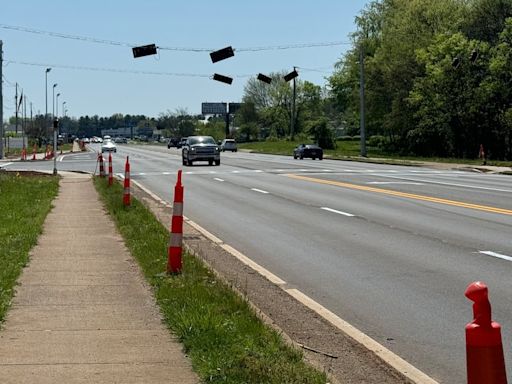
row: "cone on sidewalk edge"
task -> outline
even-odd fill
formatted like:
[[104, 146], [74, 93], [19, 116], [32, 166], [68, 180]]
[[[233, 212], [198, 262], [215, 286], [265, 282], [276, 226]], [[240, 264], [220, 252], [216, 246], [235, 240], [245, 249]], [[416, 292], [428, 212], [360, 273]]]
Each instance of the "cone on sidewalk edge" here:
[[108, 175], [108, 185], [111, 186], [113, 185], [113, 170], [112, 159], [112, 155], [109, 151], [109, 158]]
[[33, 146], [33, 151], [32, 160], [36, 160], [37, 146], [35, 143]]
[[467, 384], [507, 384], [507, 380], [501, 335], [501, 326], [496, 322], [492, 321], [491, 312], [491, 306], [488, 297], [488, 288], [485, 283], [479, 281], [470, 284], [465, 292], [465, 296], [474, 302], [473, 307], [473, 314], [474, 320], [465, 326], [466, 340], [467, 378]]
[[98, 156], [99, 161], [100, 165], [100, 177], [105, 177], [105, 174], [104, 161], [102, 153], [99, 153]]
[[129, 156], [127, 156], [125, 166], [124, 188], [123, 197], [123, 205], [126, 206], [130, 206], [131, 204], [131, 197], [130, 192], [131, 194], [130, 187], [130, 171]]
[[184, 190], [181, 181], [182, 170], [179, 170], [174, 192], [173, 213], [172, 211], [171, 230], [168, 248], [168, 255], [167, 274], [177, 274], [181, 273], [182, 267], [182, 252], [183, 248], [182, 244], [183, 238], [183, 202]]

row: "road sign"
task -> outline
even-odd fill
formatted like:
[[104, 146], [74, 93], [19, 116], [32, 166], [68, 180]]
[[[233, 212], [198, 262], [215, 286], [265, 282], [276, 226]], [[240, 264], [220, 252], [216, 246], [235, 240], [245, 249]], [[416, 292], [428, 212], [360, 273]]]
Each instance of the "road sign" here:
[[242, 104], [240, 103], [229, 103], [229, 114], [233, 114], [237, 113], [237, 112], [240, 108]]
[[203, 103], [202, 104], [202, 114], [205, 115], [225, 115], [227, 112], [227, 103], [219, 102], [215, 102], [213, 103], [209, 102], [205, 102]]

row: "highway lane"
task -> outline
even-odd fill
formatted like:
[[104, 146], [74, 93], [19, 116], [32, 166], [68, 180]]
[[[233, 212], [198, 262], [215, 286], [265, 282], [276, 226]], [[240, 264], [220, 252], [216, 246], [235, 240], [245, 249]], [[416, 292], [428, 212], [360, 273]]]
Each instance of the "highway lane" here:
[[[466, 287], [473, 280], [485, 280], [489, 285], [494, 318], [502, 324], [506, 357], [509, 368], [511, 363], [507, 347], [511, 345], [512, 309], [510, 274], [511, 262], [491, 255], [512, 256], [511, 228], [512, 216], [505, 213], [512, 209], [510, 177], [453, 171], [439, 171], [420, 168], [333, 161], [294, 160], [290, 157], [240, 153], [223, 153], [221, 167], [196, 166], [184, 168], [185, 214], [216, 235], [325, 306], [439, 381], [447, 383], [465, 383], [464, 324], [471, 320], [471, 303], [462, 295]], [[178, 151], [160, 147], [118, 146], [119, 154], [114, 155], [116, 172], [121, 172], [125, 156], [130, 154], [133, 177], [165, 200], [171, 201], [176, 170], [182, 167]], [[83, 161], [66, 164], [65, 157], [62, 167], [93, 166]], [[415, 196], [449, 200], [452, 204], [419, 199]], [[380, 191], [398, 191], [403, 195], [390, 195]], [[460, 202], [473, 204], [484, 209], [464, 206]]]

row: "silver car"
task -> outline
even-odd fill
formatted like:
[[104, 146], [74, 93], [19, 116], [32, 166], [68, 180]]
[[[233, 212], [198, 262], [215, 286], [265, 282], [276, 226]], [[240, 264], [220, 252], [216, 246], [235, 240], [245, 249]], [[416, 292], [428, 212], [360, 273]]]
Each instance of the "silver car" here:
[[213, 138], [210, 136], [189, 136], [186, 140], [182, 148], [182, 164], [191, 166], [196, 161], [208, 161], [209, 165], [220, 165], [220, 149]]
[[237, 148], [236, 141], [233, 139], [224, 139], [221, 144], [221, 150], [222, 152], [227, 151], [237, 152]]

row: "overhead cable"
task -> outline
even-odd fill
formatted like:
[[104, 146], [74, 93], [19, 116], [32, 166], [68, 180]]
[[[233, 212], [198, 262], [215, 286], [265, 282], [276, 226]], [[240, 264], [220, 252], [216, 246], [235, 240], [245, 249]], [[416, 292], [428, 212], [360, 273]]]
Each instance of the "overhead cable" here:
[[[49, 36], [58, 38], [69, 39], [108, 45], [127, 47], [132, 48], [138, 46], [138, 44], [102, 39], [91, 37], [67, 34], [56, 32], [47, 31], [31, 28], [4, 24], [0, 24], [0, 28], [17, 31]], [[328, 47], [346, 45], [350, 45], [353, 43], [341, 41], [332, 41], [331, 42], [305, 43], [269, 46], [249, 47], [245, 47], [235, 48], [234, 50], [238, 52], [253, 52], [275, 50], [302, 49], [307, 48]], [[162, 50], [188, 52], [211, 52], [215, 50], [211, 48], [189, 47], [158, 46], [158, 49]]]

